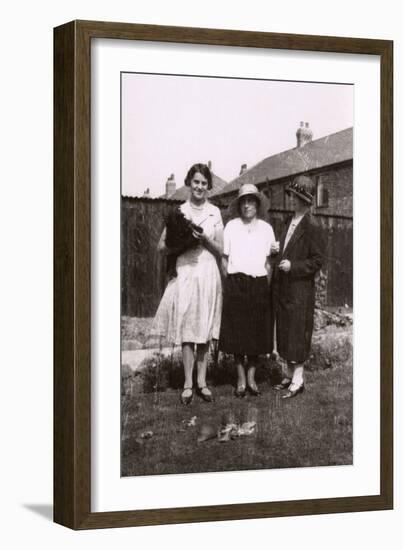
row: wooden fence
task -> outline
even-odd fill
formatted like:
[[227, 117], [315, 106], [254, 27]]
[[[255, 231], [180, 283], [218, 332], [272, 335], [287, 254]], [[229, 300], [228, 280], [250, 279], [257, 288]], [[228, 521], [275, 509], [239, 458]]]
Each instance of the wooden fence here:
[[[353, 222], [352, 218], [344, 216], [335, 216], [315, 213], [315, 217], [323, 232], [325, 240], [325, 248], [326, 252], [324, 264], [322, 270], [326, 276], [326, 293], [323, 305], [330, 307], [342, 307], [347, 306], [351, 308], [353, 304]], [[270, 212], [268, 220], [273, 227], [277, 239], [285, 220], [290, 213], [286, 211], [276, 210]]]
[[[154, 316], [166, 284], [165, 261], [157, 252], [157, 244], [164, 226], [164, 218], [169, 211], [180, 203], [163, 199], [154, 199], [123, 197], [121, 216], [121, 299], [122, 315], [141, 317]], [[353, 300], [353, 219], [346, 217], [315, 214], [326, 236], [327, 246], [327, 254], [324, 269], [326, 276], [326, 305], [334, 307], [347, 305], [352, 308]], [[280, 228], [289, 212], [278, 210], [269, 212], [269, 220], [278, 239]]]

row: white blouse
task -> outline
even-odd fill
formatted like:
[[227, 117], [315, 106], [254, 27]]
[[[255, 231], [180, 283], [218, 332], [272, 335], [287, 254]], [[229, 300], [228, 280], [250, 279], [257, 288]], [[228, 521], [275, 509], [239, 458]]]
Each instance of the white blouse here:
[[224, 255], [228, 257], [228, 274], [241, 273], [255, 277], [261, 276], [265, 276], [267, 273], [265, 265], [270, 252], [271, 246], [275, 239], [274, 233], [271, 225], [261, 219], [256, 219], [250, 223], [244, 223], [241, 218], [236, 218], [228, 222], [224, 230]]
[[285, 250], [288, 244], [288, 243], [296, 229], [298, 225], [302, 219], [304, 215], [304, 214], [298, 217], [293, 217], [288, 228], [288, 229], [284, 243], [283, 251], [284, 250]]

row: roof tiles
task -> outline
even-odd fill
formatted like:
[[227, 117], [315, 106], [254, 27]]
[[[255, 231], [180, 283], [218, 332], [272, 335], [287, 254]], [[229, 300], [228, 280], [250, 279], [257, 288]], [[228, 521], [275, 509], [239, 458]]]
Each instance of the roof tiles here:
[[247, 170], [229, 183], [217, 194], [222, 195], [238, 190], [242, 184], [247, 183], [259, 184], [267, 180], [271, 181], [342, 162], [353, 159], [353, 127], [338, 132], [313, 141], [301, 147], [288, 150], [266, 158]]

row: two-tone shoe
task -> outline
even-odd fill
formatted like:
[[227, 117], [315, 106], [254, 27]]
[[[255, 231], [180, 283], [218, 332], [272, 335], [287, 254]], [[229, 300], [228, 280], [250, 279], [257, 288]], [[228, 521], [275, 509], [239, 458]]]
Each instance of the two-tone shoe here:
[[247, 390], [250, 395], [255, 396], [261, 396], [261, 392], [258, 388], [256, 384], [257, 383], [251, 383], [247, 385]]
[[295, 385], [294, 384], [290, 385], [290, 386], [286, 394], [282, 396], [283, 399], [287, 399], [296, 397], [299, 394], [303, 393], [303, 392], [305, 388], [304, 383], [303, 383], [298, 386], [294, 388]]
[[240, 384], [235, 388], [234, 393], [235, 397], [240, 398], [244, 398], [246, 395], [246, 387], [244, 384]]
[[192, 402], [193, 398], [193, 388], [191, 387], [184, 387], [182, 392], [180, 396], [180, 400], [183, 405], [188, 405]]
[[213, 394], [212, 393], [208, 386], [201, 386], [203, 387], [198, 387], [197, 390], [198, 395], [205, 401], [208, 402], [213, 402], [214, 400]]
[[278, 391], [286, 389], [290, 386], [291, 382], [291, 379], [287, 377], [284, 377], [280, 384], [278, 384], [274, 385], [274, 389]]

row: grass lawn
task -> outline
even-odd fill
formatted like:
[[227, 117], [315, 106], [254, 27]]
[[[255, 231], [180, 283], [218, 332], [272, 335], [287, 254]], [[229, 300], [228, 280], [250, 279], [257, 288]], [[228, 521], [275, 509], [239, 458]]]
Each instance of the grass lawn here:
[[[122, 453], [121, 472], [123, 476], [276, 468], [307, 467], [352, 464], [352, 365], [350, 361], [322, 370], [306, 371], [306, 391], [293, 399], [282, 400], [278, 392], [274, 391], [267, 376], [259, 384], [263, 396], [238, 399], [233, 397], [233, 388], [227, 377], [225, 382], [210, 385], [215, 397], [215, 403], [205, 403], [196, 394], [191, 405], [184, 407], [179, 400], [180, 390], [169, 387], [164, 390], [144, 392], [138, 385], [134, 390], [128, 385], [122, 386]], [[202, 442], [197, 441], [201, 429], [207, 427], [213, 434], [224, 424], [230, 422], [241, 423], [255, 420], [256, 428], [254, 434], [220, 443], [216, 437]], [[195, 426], [185, 427], [183, 421], [189, 420], [196, 415]], [[151, 438], [141, 437], [146, 432], [152, 432]]]

